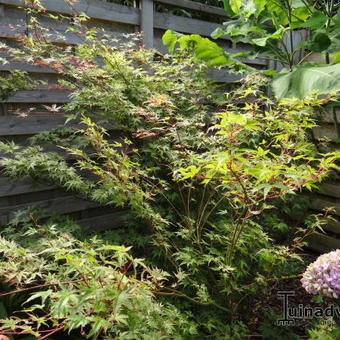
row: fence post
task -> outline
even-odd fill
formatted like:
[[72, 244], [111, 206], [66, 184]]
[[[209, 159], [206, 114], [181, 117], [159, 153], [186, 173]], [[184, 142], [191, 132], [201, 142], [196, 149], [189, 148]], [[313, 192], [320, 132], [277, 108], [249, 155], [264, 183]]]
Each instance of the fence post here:
[[[8, 105], [4, 103], [0, 103], [0, 116], [1, 116], [5, 115], [7, 110], [6, 111], [7, 106]], [[0, 23], [5, 17], [5, 10], [4, 5], [1, 5], [0, 3]], [[1, 43], [6, 43], [7, 41], [7, 40], [1, 37], [0, 40]], [[6, 72], [0, 72], [0, 76], [6, 77]]]
[[153, 0], [142, 0], [141, 3], [141, 30], [144, 34], [143, 39], [143, 43], [145, 47], [150, 49], [153, 48], [154, 38], [154, 5]]

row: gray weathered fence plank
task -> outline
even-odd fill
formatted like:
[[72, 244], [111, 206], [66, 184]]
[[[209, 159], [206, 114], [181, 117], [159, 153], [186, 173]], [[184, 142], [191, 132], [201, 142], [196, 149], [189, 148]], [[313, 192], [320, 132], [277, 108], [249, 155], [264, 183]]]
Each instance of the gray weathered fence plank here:
[[[328, 110], [320, 113], [319, 117], [321, 121], [321, 122], [330, 123], [334, 123], [334, 117], [333, 110], [331, 109]], [[340, 124], [340, 107], [338, 108], [336, 108], [335, 117], [338, 123], [339, 122]]]
[[[209, 36], [216, 28], [221, 27], [221, 25], [196, 19], [188, 18], [161, 13], [156, 12], [154, 15], [154, 28], [166, 30], [169, 29], [183, 33], [198, 34], [205, 36]], [[50, 28], [46, 23], [45, 28], [51, 29], [46, 39], [50, 41], [48, 42], [75, 45], [80, 44], [84, 42], [84, 38], [72, 32], [65, 33], [62, 29]], [[14, 39], [23, 37], [25, 35], [26, 29], [18, 24], [13, 27], [4, 26], [0, 26], [0, 36], [2, 37]], [[145, 28], [148, 32], [146, 36], [149, 45], [151, 45], [151, 26], [147, 24], [147, 19], [145, 19]], [[220, 39], [230, 40], [229, 36], [224, 36]], [[152, 31], [152, 38], [153, 36], [153, 29]]]
[[[65, 0], [41, 0], [41, 3], [47, 11], [70, 15], [78, 13], [85, 13], [91, 18], [134, 25], [139, 25], [140, 21], [140, 13], [139, 9], [134, 8], [122, 5], [95, 0], [80, 0], [74, 3], [73, 9]], [[10, 5], [14, 6], [31, 7], [28, 3], [21, 0], [0, 0], [0, 4]]]
[[121, 227], [126, 225], [126, 223], [124, 223], [124, 216], [126, 216], [127, 211], [118, 211], [110, 214], [107, 214], [89, 218], [79, 220], [77, 222], [80, 226], [90, 230], [96, 231], [100, 231], [112, 229]]
[[[67, 161], [69, 161], [77, 159], [77, 156], [73, 155], [62, 149], [57, 147], [57, 146], [50, 145], [48, 146], [41, 146], [43, 150], [42, 152], [53, 152], [62, 157]], [[11, 158], [11, 156], [6, 153], [2, 151], [0, 151], [0, 158]], [[19, 146], [18, 152], [23, 151], [24, 148], [28, 146], [26, 145], [24, 146]]]
[[[78, 121], [70, 121], [65, 126], [65, 122], [68, 117], [63, 114], [46, 114], [44, 115], [32, 114], [25, 117], [19, 117], [12, 115], [4, 116], [0, 116], [0, 136], [8, 136], [31, 135], [36, 134], [41, 132], [50, 130], [61, 126], [72, 127], [78, 129], [86, 127]], [[104, 124], [103, 127], [110, 131], [120, 131], [116, 127], [111, 124]]]
[[321, 211], [326, 208], [330, 208], [330, 207], [334, 208], [334, 211], [337, 216], [340, 216], [340, 202], [338, 201], [334, 201], [317, 197], [312, 197], [314, 198], [310, 199], [310, 205], [313, 210]]
[[307, 241], [308, 245], [308, 247], [318, 252], [323, 253], [331, 251], [340, 248], [340, 239], [338, 239], [319, 233], [315, 233], [308, 237]]
[[31, 181], [27, 180], [16, 181], [14, 182], [10, 180], [10, 179], [6, 177], [2, 177], [1, 179], [0, 177], [0, 197], [5, 197], [23, 194], [37, 192], [45, 190], [51, 190], [56, 188], [46, 185], [41, 185], [41, 184], [33, 186]]
[[63, 197], [59, 198], [48, 200], [33, 202], [22, 204], [15, 206], [0, 207], [0, 224], [8, 223], [11, 217], [13, 217], [14, 213], [18, 211], [26, 209], [29, 207], [34, 207], [42, 209], [46, 209], [50, 214], [65, 214], [84, 210], [92, 208], [99, 207], [100, 205], [92, 202], [80, 199], [73, 197]]
[[314, 137], [317, 139], [326, 138], [330, 139], [332, 141], [336, 141], [338, 138], [337, 132], [334, 125], [323, 125], [315, 128], [313, 130]]
[[66, 103], [70, 101], [69, 97], [70, 93], [65, 91], [57, 90], [51, 90], [45, 89], [47, 90], [25, 90], [17, 91], [6, 100], [3, 102], [8, 103], [44, 103], [42, 104], [49, 103]]
[[55, 114], [57, 115], [30, 115], [26, 117], [6, 116], [0, 117], [0, 136], [25, 135], [30, 135], [39, 133], [45, 131], [50, 130], [59, 126], [63, 126], [65, 122], [66, 118], [64, 115]]
[[32, 64], [23, 62], [15, 61], [11, 61], [11, 57], [2, 57], [8, 61], [9, 62], [4, 64], [0, 62], [0, 71], [8, 71], [19, 70], [32, 73], [41, 73], [56, 74], [55, 70], [47, 66], [41, 65]]
[[178, 7], [195, 10], [210, 14], [226, 17], [226, 12], [221, 8], [201, 3], [188, 0], [155, 0], [158, 2], [171, 5]]
[[320, 187], [320, 192], [325, 195], [336, 198], [339, 198], [340, 200], [340, 183], [323, 183]]
[[26, 34], [26, 25], [21, 22], [17, 21], [14, 21], [12, 25], [8, 25], [6, 24], [0, 23], [0, 37], [5, 38], [18, 39], [22, 38], [27, 35]]
[[[205, 36], [210, 36], [211, 34], [216, 28], [221, 27], [221, 24], [213, 23], [201, 20], [188, 18], [162, 13], [156, 12], [154, 18], [154, 27], [160, 29], [165, 29], [163, 30], [170, 29], [176, 31], [183, 32], [181, 33], [199, 34]], [[230, 40], [229, 36], [225, 36], [220, 39]]]
[[231, 83], [240, 81], [242, 78], [242, 76], [240, 75], [228, 73], [226, 70], [220, 69], [209, 69], [207, 72], [207, 77], [212, 79], [218, 82], [226, 82]]
[[340, 222], [336, 221], [330, 221], [322, 228], [326, 231], [330, 232], [334, 234], [340, 235]]

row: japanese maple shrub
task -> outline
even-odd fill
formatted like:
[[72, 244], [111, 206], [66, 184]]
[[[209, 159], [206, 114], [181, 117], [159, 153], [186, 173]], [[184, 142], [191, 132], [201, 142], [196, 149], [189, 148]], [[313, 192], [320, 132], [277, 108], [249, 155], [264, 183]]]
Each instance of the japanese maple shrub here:
[[[290, 264], [300, 259], [294, 251], [302, 246], [304, 235], [319, 224], [303, 227], [290, 244], [282, 245], [271, 238], [272, 230], [264, 225], [265, 213], [275, 214], [275, 206], [282, 204], [281, 199], [305, 189], [311, 189], [325, 177], [339, 157], [338, 153], [319, 154], [313, 143], [309, 142], [307, 131], [315, 126], [313, 109], [332, 100], [332, 95], [322, 99], [316, 97], [279, 101], [266, 96], [262, 91], [267, 79], [256, 75], [249, 77], [235, 90], [218, 86], [206, 78], [204, 64], [189, 54], [161, 57], [136, 46], [117, 47], [92, 39], [70, 50], [44, 43], [33, 45], [31, 59], [51, 65], [63, 76], [60, 85], [72, 91], [72, 101], [64, 108], [72, 113], [71, 118], [81, 118], [85, 128], [70, 134], [68, 146], [64, 141], [62, 148], [74, 156], [71, 164], [61, 155], [44, 151], [42, 147], [36, 145], [22, 149], [11, 143], [0, 143], [0, 149], [9, 155], [0, 160], [5, 174], [15, 178], [29, 177], [37, 181], [48, 181], [77, 195], [107, 205], [130, 209], [130, 229], [110, 233], [114, 240], [123, 233], [123, 245], [135, 246], [132, 250], [149, 264], [161, 269], [166, 282], [157, 285], [158, 271], [149, 271], [147, 288], [142, 280], [144, 268], [132, 265], [120, 277], [116, 271], [134, 261], [127, 257], [125, 249], [116, 249], [127, 261], [118, 266], [114, 263], [111, 279], [114, 286], [108, 308], [100, 311], [100, 318], [111, 321], [112, 325], [88, 321], [88, 335], [118, 336], [123, 331], [130, 335], [133, 330], [125, 308], [119, 321], [112, 317], [112, 305], [120, 303], [117, 285], [121, 277], [127, 282], [124, 303], [137, 298], [131, 318], [141, 320], [146, 317], [151, 328], [139, 329], [135, 339], [143, 332], [158, 331], [152, 315], [141, 315], [138, 303], [146, 303], [157, 311], [157, 302], [147, 294], [151, 291], [171, 304], [169, 313], [182, 312], [190, 317], [178, 320], [178, 327], [186, 327], [187, 322], [196, 324], [190, 331], [220, 339], [243, 339], [250, 313], [245, 313], [251, 297], [273, 280], [298, 273]], [[77, 318], [79, 311], [61, 309], [56, 315], [54, 301], [61, 301], [54, 291], [44, 289], [34, 297], [42, 307], [46, 322], [69, 329], [83, 326]], [[98, 273], [106, 270], [106, 257], [101, 257], [102, 245], [77, 243], [80, 259], [94, 255], [94, 263], [100, 260]], [[80, 279], [71, 255], [71, 268], [66, 278], [62, 268], [55, 273], [61, 283]], [[58, 294], [69, 294], [71, 288], [87, 290], [85, 281], [59, 286]], [[2, 331], [20, 330], [25, 322], [18, 318], [9, 318]], [[101, 292], [96, 272], [89, 268], [87, 280]], [[9, 271], [20, 272], [14, 260], [6, 265], [4, 259], [1, 276]], [[29, 256], [53, 260], [59, 257], [40, 255], [41, 248]], [[11, 229], [3, 234], [4, 242], [12, 242]], [[38, 332], [39, 325], [31, 328], [33, 314], [29, 314], [29, 330]], [[15, 257], [14, 244], [12, 248], [5, 258]], [[113, 126], [120, 131], [120, 136], [110, 134]], [[18, 288], [31, 284], [13, 281]], [[61, 144], [58, 134], [54, 134], [54, 144]], [[180, 334], [175, 339], [192, 335]], [[41, 284], [50, 278], [43, 276]], [[84, 173], [95, 175], [83, 177]], [[107, 132], [102, 126], [109, 126]]]

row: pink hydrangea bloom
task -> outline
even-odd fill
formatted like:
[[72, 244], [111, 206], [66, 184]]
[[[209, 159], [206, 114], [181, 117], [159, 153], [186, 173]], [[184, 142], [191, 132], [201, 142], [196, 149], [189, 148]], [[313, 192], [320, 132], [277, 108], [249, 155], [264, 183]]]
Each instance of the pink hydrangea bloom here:
[[316, 295], [331, 297], [336, 298], [340, 296], [340, 249], [319, 256], [316, 261], [309, 265], [306, 270], [301, 281], [303, 286], [307, 292]]

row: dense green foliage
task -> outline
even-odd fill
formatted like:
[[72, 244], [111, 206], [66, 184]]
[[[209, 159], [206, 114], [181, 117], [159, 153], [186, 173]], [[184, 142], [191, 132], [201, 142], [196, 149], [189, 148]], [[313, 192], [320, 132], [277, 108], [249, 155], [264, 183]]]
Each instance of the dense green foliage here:
[[211, 67], [228, 66], [229, 70], [235, 72], [244, 73], [253, 69], [243, 63], [239, 62], [236, 58], [243, 55], [243, 53], [230, 54], [209, 39], [196, 34], [188, 35], [181, 34], [170, 30], [167, 30], [163, 36], [162, 41], [168, 48], [170, 53], [174, 53], [175, 49], [179, 46], [180, 50], [185, 51], [189, 51], [199, 60], [203, 61], [206, 65]]
[[85, 338], [97, 339], [103, 335], [105, 339], [189, 339], [196, 334], [195, 325], [186, 320], [186, 316], [173, 306], [156, 302], [153, 293], [161, 290], [167, 275], [161, 271], [148, 267], [139, 259], [132, 258], [125, 247], [112, 245], [107, 240], [96, 237], [85, 237], [79, 227], [66, 218], [53, 218], [43, 224], [38, 223], [33, 214], [29, 213], [27, 217], [18, 219], [2, 231], [0, 238], [1, 259], [0, 266], [3, 287], [7, 288], [8, 293], [1, 294], [5, 299], [1, 301], [2, 310], [15, 311], [15, 308], [24, 308], [20, 314], [15, 313], [7, 319], [1, 321], [0, 330], [6, 330], [12, 335], [30, 334], [37, 338], [43, 339], [63, 330], [70, 332], [75, 330]]
[[308, 331], [308, 339], [311, 340], [317, 340], [321, 339], [326, 340], [337, 340], [340, 336], [340, 330], [337, 324], [331, 319], [326, 319], [328, 320], [322, 320], [316, 323], [316, 324], [313, 328]]
[[[339, 47], [339, 36], [337, 8], [339, 6], [333, 0], [327, 0], [322, 2], [310, 1], [281, 0], [277, 1], [256, 1], [224, 0], [226, 10], [229, 16], [238, 18], [226, 22], [223, 28], [219, 28], [213, 33], [213, 37], [217, 38], [223, 35], [228, 35], [232, 37], [234, 41], [253, 44], [259, 52], [278, 61], [291, 68], [295, 63], [294, 59], [297, 52], [301, 49], [306, 48], [311, 52], [319, 52], [328, 53], [337, 52]], [[309, 29], [312, 31], [310, 37], [296, 45], [294, 42], [293, 31], [296, 29]]]
[[[234, 90], [218, 87], [204, 76], [206, 65], [190, 55], [156, 57], [152, 51], [136, 49], [134, 45], [111, 47], [93, 38], [92, 32], [88, 35], [89, 43], [68, 49], [44, 43], [32, 44], [29, 58], [41, 64], [48, 63], [64, 76], [60, 83], [62, 87], [73, 91], [72, 101], [64, 108], [74, 113], [69, 119], [81, 119], [85, 127], [62, 144], [62, 148], [75, 156], [75, 162], [69, 163], [60, 155], [45, 152], [37, 145], [20, 150], [15, 144], [1, 143], [0, 148], [10, 156], [0, 160], [6, 174], [14, 178], [29, 177], [36, 181], [48, 181], [80, 196], [105, 205], [124, 207], [130, 210], [130, 227], [117, 233], [113, 238], [132, 248], [134, 255], [145, 257], [148, 264], [161, 269], [150, 271], [146, 290], [140, 292], [128, 313], [123, 308], [121, 318], [108, 324], [104, 321], [112, 318], [110, 309], [101, 310], [99, 320], [95, 311], [85, 325], [80, 324], [80, 312], [55, 312], [56, 305], [71, 303], [67, 296], [77, 299], [86, 286], [84, 282], [69, 286], [61, 283], [77, 278], [77, 260], [95, 256], [93, 266], [98, 269], [98, 277], [91, 263], [83, 269], [90, 272], [90, 297], [77, 302], [91, 305], [93, 293], [101, 302], [107, 289], [111, 289], [112, 298], [108, 304], [117, 304], [117, 287], [104, 287], [97, 292], [99, 277], [111, 269], [114, 281], [118, 279], [115, 273], [125, 264], [112, 263], [113, 269], [103, 268], [102, 242], [79, 243], [73, 240], [69, 253], [71, 268], [63, 266], [55, 268], [54, 256], [60, 252], [57, 244], [51, 244], [50, 251], [39, 256], [39, 261], [51, 261], [51, 269], [59, 280], [57, 293], [44, 288], [36, 293], [39, 315], [47, 324], [33, 323], [35, 314], [27, 316], [34, 332], [45, 330], [47, 326], [56, 325], [65, 329], [85, 328], [91, 336], [127, 334], [134, 339], [147, 332], [166, 332], [153, 312], [160, 308], [150, 294], [159, 275], [167, 280], [159, 286], [157, 293], [168, 298], [162, 313], [171, 315], [170, 325], [163, 325], [170, 333], [177, 326], [180, 340], [195, 331], [198, 337], [211, 337], [221, 339], [242, 339], [247, 331], [246, 325], [251, 315], [248, 310], [251, 299], [273, 281], [300, 273], [299, 257], [295, 251], [303, 245], [304, 237], [323, 224], [316, 215], [309, 224], [290, 230], [291, 243], [282, 244], [272, 240], [282, 222], [275, 207], [282, 204], [281, 200], [305, 188], [311, 189], [325, 177], [339, 155], [335, 153], [320, 155], [308, 138], [307, 130], [315, 126], [313, 108], [326, 103], [333, 98], [279, 101], [266, 97], [262, 91], [268, 81], [261, 76], [248, 77], [240, 88]], [[126, 293], [144, 283], [143, 277], [145, 269], [141, 266], [127, 269], [125, 275], [130, 278]], [[41, 245], [19, 243], [11, 226], [3, 235], [4, 242], [16, 242], [35, 258], [40, 253]], [[29, 287], [51, 283], [49, 271], [35, 276], [36, 267], [26, 272], [36, 277], [36, 282], [24, 282]], [[10, 252], [2, 253], [2, 265], [13, 272], [20, 270], [16, 261], [7, 262], [18, 244], [13, 244]], [[23, 322], [21, 318], [5, 322], [5, 330], [20, 332]], [[129, 329], [130, 317], [137, 321], [146, 316], [148, 321], [136, 329]], [[147, 316], [139, 314], [143, 304], [150, 306], [151, 314]], [[60, 134], [53, 133], [50, 139], [58, 144]], [[104, 124], [115, 129], [106, 131], [100, 126]], [[13, 284], [17, 289], [24, 285], [23, 281]], [[27, 229], [35, 235], [36, 225]], [[124, 248], [112, 248], [120, 255]], [[83, 246], [92, 254], [82, 253]], [[96, 175], [90, 179], [80, 174]], [[45, 132], [41, 140], [49, 140]], [[145, 294], [146, 302], [138, 299]], [[126, 295], [126, 305], [132, 301]], [[120, 136], [113, 134], [119, 128]], [[75, 251], [76, 263], [72, 263]]]
[[[321, 98], [314, 94], [303, 99], [278, 100], [267, 95], [268, 79], [258, 73], [247, 77], [237, 86], [219, 86], [207, 78], [206, 68], [224, 63], [234, 71], [250, 70], [210, 41], [196, 35], [187, 37], [168, 32], [164, 39], [175, 54], [162, 56], [138, 47], [139, 41], [130, 36], [130, 43], [122, 46], [110, 36], [82, 27], [83, 15], [73, 19], [71, 30], [84, 35], [84, 44], [70, 47], [53, 45], [42, 39], [22, 41], [30, 52], [25, 55], [14, 48], [6, 48], [16, 59], [52, 67], [60, 74], [59, 89], [72, 92], [71, 101], [62, 109], [70, 113], [69, 120], [82, 121], [83, 129], [60, 129], [31, 138], [31, 147], [22, 148], [12, 143], [0, 142], [0, 148], [7, 156], [0, 159], [1, 171], [13, 179], [29, 178], [36, 182], [49, 182], [78, 196], [107, 206], [124, 208], [128, 212], [126, 226], [105, 234], [83, 235], [75, 224], [64, 218], [47, 220], [32, 214], [18, 216], [0, 235], [0, 275], [7, 300], [0, 305], [3, 316], [1, 331], [6, 334], [39, 336], [43, 339], [58, 332], [70, 332], [69, 338], [116, 339], [244, 339], [249, 331], [247, 326], [252, 316], [251, 302], [274, 282], [298, 276], [304, 264], [297, 251], [304, 245], [305, 238], [326, 222], [323, 216], [302, 216], [301, 222], [293, 223], [286, 212], [301, 208], [294, 196], [303, 190], [311, 190], [335, 168], [340, 152], [321, 154], [308, 137], [310, 130], [316, 126], [315, 109], [336, 99], [331, 93]], [[71, 162], [59, 153], [45, 152], [39, 142], [57, 144], [63, 152], [73, 157]], [[17, 83], [5, 82], [4, 96], [25, 84], [22, 74]], [[263, 336], [270, 334], [270, 327], [264, 323]], [[314, 334], [322, 334], [324, 328], [319, 325]], [[31, 25], [38, 25], [32, 11]], [[175, 52], [176, 43], [182, 50]], [[287, 339], [291, 331], [281, 336]], [[44, 9], [37, 8], [40, 16]]]
[[[303, 98], [313, 91], [321, 93], [329, 93], [329, 91], [338, 91], [340, 87], [338, 56], [340, 46], [339, 17], [339, 4], [333, 0], [321, 1], [304, 1], [286, 0], [272, 1], [250, 0], [246, 1], [236, 0], [224, 0], [224, 7], [230, 19], [212, 33], [212, 38], [217, 39], [223, 36], [229, 36], [234, 43], [246, 43], [252, 46], [253, 50], [249, 52], [230, 55], [215, 43], [196, 35], [184, 36], [169, 32], [164, 37], [164, 42], [172, 51], [177, 42], [182, 49], [191, 49], [200, 58], [213, 65], [230, 67], [236, 56], [267, 59], [288, 68], [283, 70], [274, 77], [273, 88], [275, 94], [278, 98], [287, 97], [296, 97]], [[303, 63], [307, 57], [316, 52], [323, 54], [325, 62], [333, 65], [324, 65], [317, 63]], [[295, 33], [301, 32], [301, 30], [309, 31], [301, 41], [296, 41]], [[275, 74], [275, 72], [266, 70], [265, 74]]]

